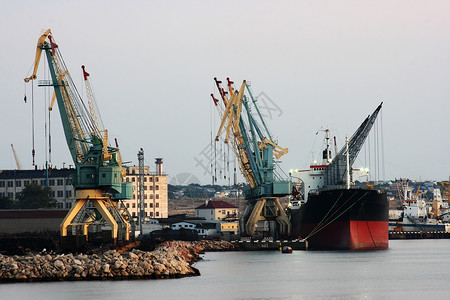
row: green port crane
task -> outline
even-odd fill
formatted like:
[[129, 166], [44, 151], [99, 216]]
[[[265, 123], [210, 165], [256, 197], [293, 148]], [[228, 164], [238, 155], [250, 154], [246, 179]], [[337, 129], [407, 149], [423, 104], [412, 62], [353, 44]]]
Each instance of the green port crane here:
[[[93, 94], [88, 78], [89, 74], [85, 70], [83, 65], [83, 71], [89, 103], [87, 107], [75, 86], [49, 28], [38, 40], [33, 73], [30, 77], [25, 78], [25, 82], [35, 80], [42, 52], [46, 53], [51, 79], [41, 81], [38, 86], [50, 86], [54, 88], [52, 102], [49, 108], [51, 111], [56, 98], [68, 148], [76, 168], [76, 174], [72, 181], [75, 188], [75, 202], [60, 226], [61, 235], [63, 239], [68, 239], [68, 227], [72, 225], [72, 232], [76, 232], [79, 227], [81, 232], [87, 238], [89, 227], [96, 224], [98, 228], [106, 224], [111, 227], [111, 237], [114, 243], [128, 241], [130, 237], [130, 217], [127, 211], [119, 208], [119, 199], [132, 199], [132, 184], [121, 182], [126, 173], [122, 166], [119, 149], [108, 145], [108, 131], [100, 126], [98, 119], [99, 114], [95, 110]], [[96, 211], [88, 210], [91, 206], [95, 207]]]
[[245, 193], [248, 203], [244, 213], [240, 220], [240, 226], [241, 234], [251, 236], [255, 235], [255, 226], [258, 221], [277, 221], [271, 223], [279, 225], [272, 230], [272, 235], [290, 235], [290, 222], [279, 201], [279, 197], [289, 195], [293, 189], [290, 181], [282, 179], [280, 175], [276, 173], [275, 161], [288, 152], [288, 148], [283, 148], [275, 143], [269, 131], [248, 83], [244, 80], [239, 90], [235, 90], [233, 82], [227, 77], [228, 92], [221, 86], [222, 82], [214, 78], [222, 102], [211, 94], [214, 103], [221, 118], [221, 121], [216, 138], [216, 143], [224, 135], [223, 142], [231, 144], [237, 158], [241, 172], [250, 187]]

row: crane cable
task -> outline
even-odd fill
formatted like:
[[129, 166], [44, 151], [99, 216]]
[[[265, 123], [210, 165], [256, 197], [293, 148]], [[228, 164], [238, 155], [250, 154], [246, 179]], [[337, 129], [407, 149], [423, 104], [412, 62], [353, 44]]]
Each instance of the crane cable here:
[[34, 112], [34, 80], [32, 80], [32, 89], [31, 96], [32, 114], [32, 165], [35, 166], [35, 135]]
[[[310, 234], [304, 239], [306, 240], [313, 236], [332, 223], [349, 210], [362, 199], [367, 195], [367, 192], [365, 192], [362, 196], [353, 203], [346, 209], [333, 219], [329, 222], [324, 225], [320, 228], [318, 230], [319, 225], [319, 223], [314, 230], [310, 232]], [[343, 207], [347, 202], [351, 200], [356, 193], [355, 193], [340, 207]], [[330, 217], [334, 215], [339, 209], [334, 213], [332, 215], [331, 213]], [[332, 208], [331, 208], [327, 214], [327, 216], [330, 212]], [[338, 201], [337, 199], [336, 203]], [[321, 223], [323, 221], [322, 219]]]

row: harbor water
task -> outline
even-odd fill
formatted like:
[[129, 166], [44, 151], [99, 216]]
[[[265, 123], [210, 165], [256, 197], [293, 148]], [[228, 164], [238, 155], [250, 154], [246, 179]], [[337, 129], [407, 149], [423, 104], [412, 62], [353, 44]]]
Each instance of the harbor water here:
[[194, 299], [373, 299], [431, 299], [435, 297], [446, 299], [450, 293], [450, 240], [392, 240], [388, 250], [354, 252], [350, 251], [295, 251], [291, 254], [283, 254], [277, 251], [235, 252], [211, 252], [204, 255], [202, 260], [195, 264], [202, 276], [177, 279], [151, 280], [96, 281], [26, 283], [8, 283], [0, 284], [0, 299], [109, 299]]

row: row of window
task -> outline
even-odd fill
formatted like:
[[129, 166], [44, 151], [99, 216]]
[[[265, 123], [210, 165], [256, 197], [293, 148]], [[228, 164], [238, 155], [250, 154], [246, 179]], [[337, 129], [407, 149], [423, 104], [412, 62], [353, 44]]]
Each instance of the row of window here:
[[[136, 182], [138, 181], [138, 177], [132, 177], [131, 179], [128, 177], [126, 177], [126, 182]], [[144, 176], [144, 182], [153, 182], [153, 177], [149, 177], [148, 181], [147, 179], [148, 178]], [[159, 177], [155, 177], [155, 182], [159, 182]]]
[[[153, 212], [149, 212], [149, 215], [146, 211], [145, 213], [146, 218], [147, 217], [150, 216], [148, 217], [153, 217]], [[160, 216], [159, 212], [156, 212], [155, 215], [155, 217], [159, 217]], [[136, 217], [136, 212], [132, 212], [132, 216], [135, 217]]]
[[0, 192], [0, 197], [7, 197], [11, 199], [13, 199], [13, 193], [8, 192], [10, 193], [8, 193]]
[[[147, 194], [144, 194], [144, 199], [153, 199], [153, 194], [149, 194], [147, 197]], [[137, 195], [135, 194], [133, 194], [133, 199], [135, 200], [137, 199]], [[160, 198], [158, 193], [157, 195], [156, 193], [155, 198], [155, 199], [159, 199]]]
[[58, 202], [57, 204], [57, 208], [62, 209], [67, 208], [65, 209], [70, 209], [72, 207], [72, 203], [70, 202], [62, 203], [64, 202]]
[[[15, 187], [22, 187], [22, 182], [24, 187], [25, 186], [31, 184], [39, 184], [42, 186], [46, 186], [46, 180], [42, 179], [38, 180], [34, 179], [32, 180], [26, 180], [20, 181], [22, 180], [15, 180], [17, 181], [12, 180], [4, 181], [5, 180], [0, 181], [0, 188], [3, 187], [14, 187], [14, 181], [15, 183]], [[55, 186], [55, 182], [57, 186], [63, 186], [64, 184], [64, 179], [56, 179], [58, 180], [53, 179], [49, 179], [48, 183], [50, 187], [51, 186]], [[68, 185], [72, 184], [72, 182], [71, 178], [66, 178], [66, 185]]]
[[[53, 191], [52, 190], [51, 195], [54, 199], [55, 195], [59, 198], [60, 198], [64, 197], [64, 192], [65, 191], [57, 191], [57, 193], [55, 194], [55, 191]], [[72, 191], [66, 191], [66, 195], [65, 197], [68, 198], [72, 197]]]
[[[144, 203], [144, 208], [151, 207], [149, 208], [153, 208], [153, 203], [148, 203], [150, 204]], [[138, 207], [137, 206], [137, 204], [135, 203], [131, 203], [131, 207], [134, 208]], [[129, 208], [130, 208], [130, 203], [126, 203], [126, 207]], [[155, 207], [158, 208], [159, 208], [159, 203], [155, 203]]]
[[[57, 191], [57, 193], [54, 192], [56, 191], [51, 191], [51, 197], [54, 198], [55, 198], [55, 196], [59, 198], [63, 198], [64, 196], [64, 191]], [[0, 197], [6, 197], [6, 196], [11, 199], [15, 198], [14, 197], [14, 193], [8, 192], [9, 193], [1, 192], [0, 193]], [[72, 196], [72, 191], [66, 191], [66, 195], [65, 198], [71, 198]]]

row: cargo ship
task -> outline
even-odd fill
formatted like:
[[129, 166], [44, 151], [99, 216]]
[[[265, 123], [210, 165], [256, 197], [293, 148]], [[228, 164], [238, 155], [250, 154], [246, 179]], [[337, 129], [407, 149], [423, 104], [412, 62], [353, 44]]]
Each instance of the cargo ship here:
[[369, 250], [384, 249], [389, 248], [389, 207], [386, 193], [369, 184], [356, 186], [352, 178], [358, 176], [358, 172], [367, 174], [367, 170], [351, 168], [371, 129], [382, 106], [382, 102], [373, 113], [367, 117], [355, 133], [350, 139], [346, 138], [346, 145], [332, 158], [330, 146], [330, 130], [326, 128], [326, 148], [322, 153], [322, 162], [314, 161], [308, 170], [291, 170], [291, 176], [299, 179], [299, 185], [294, 189], [289, 209], [292, 228], [291, 233], [292, 237], [307, 240], [309, 249]]

